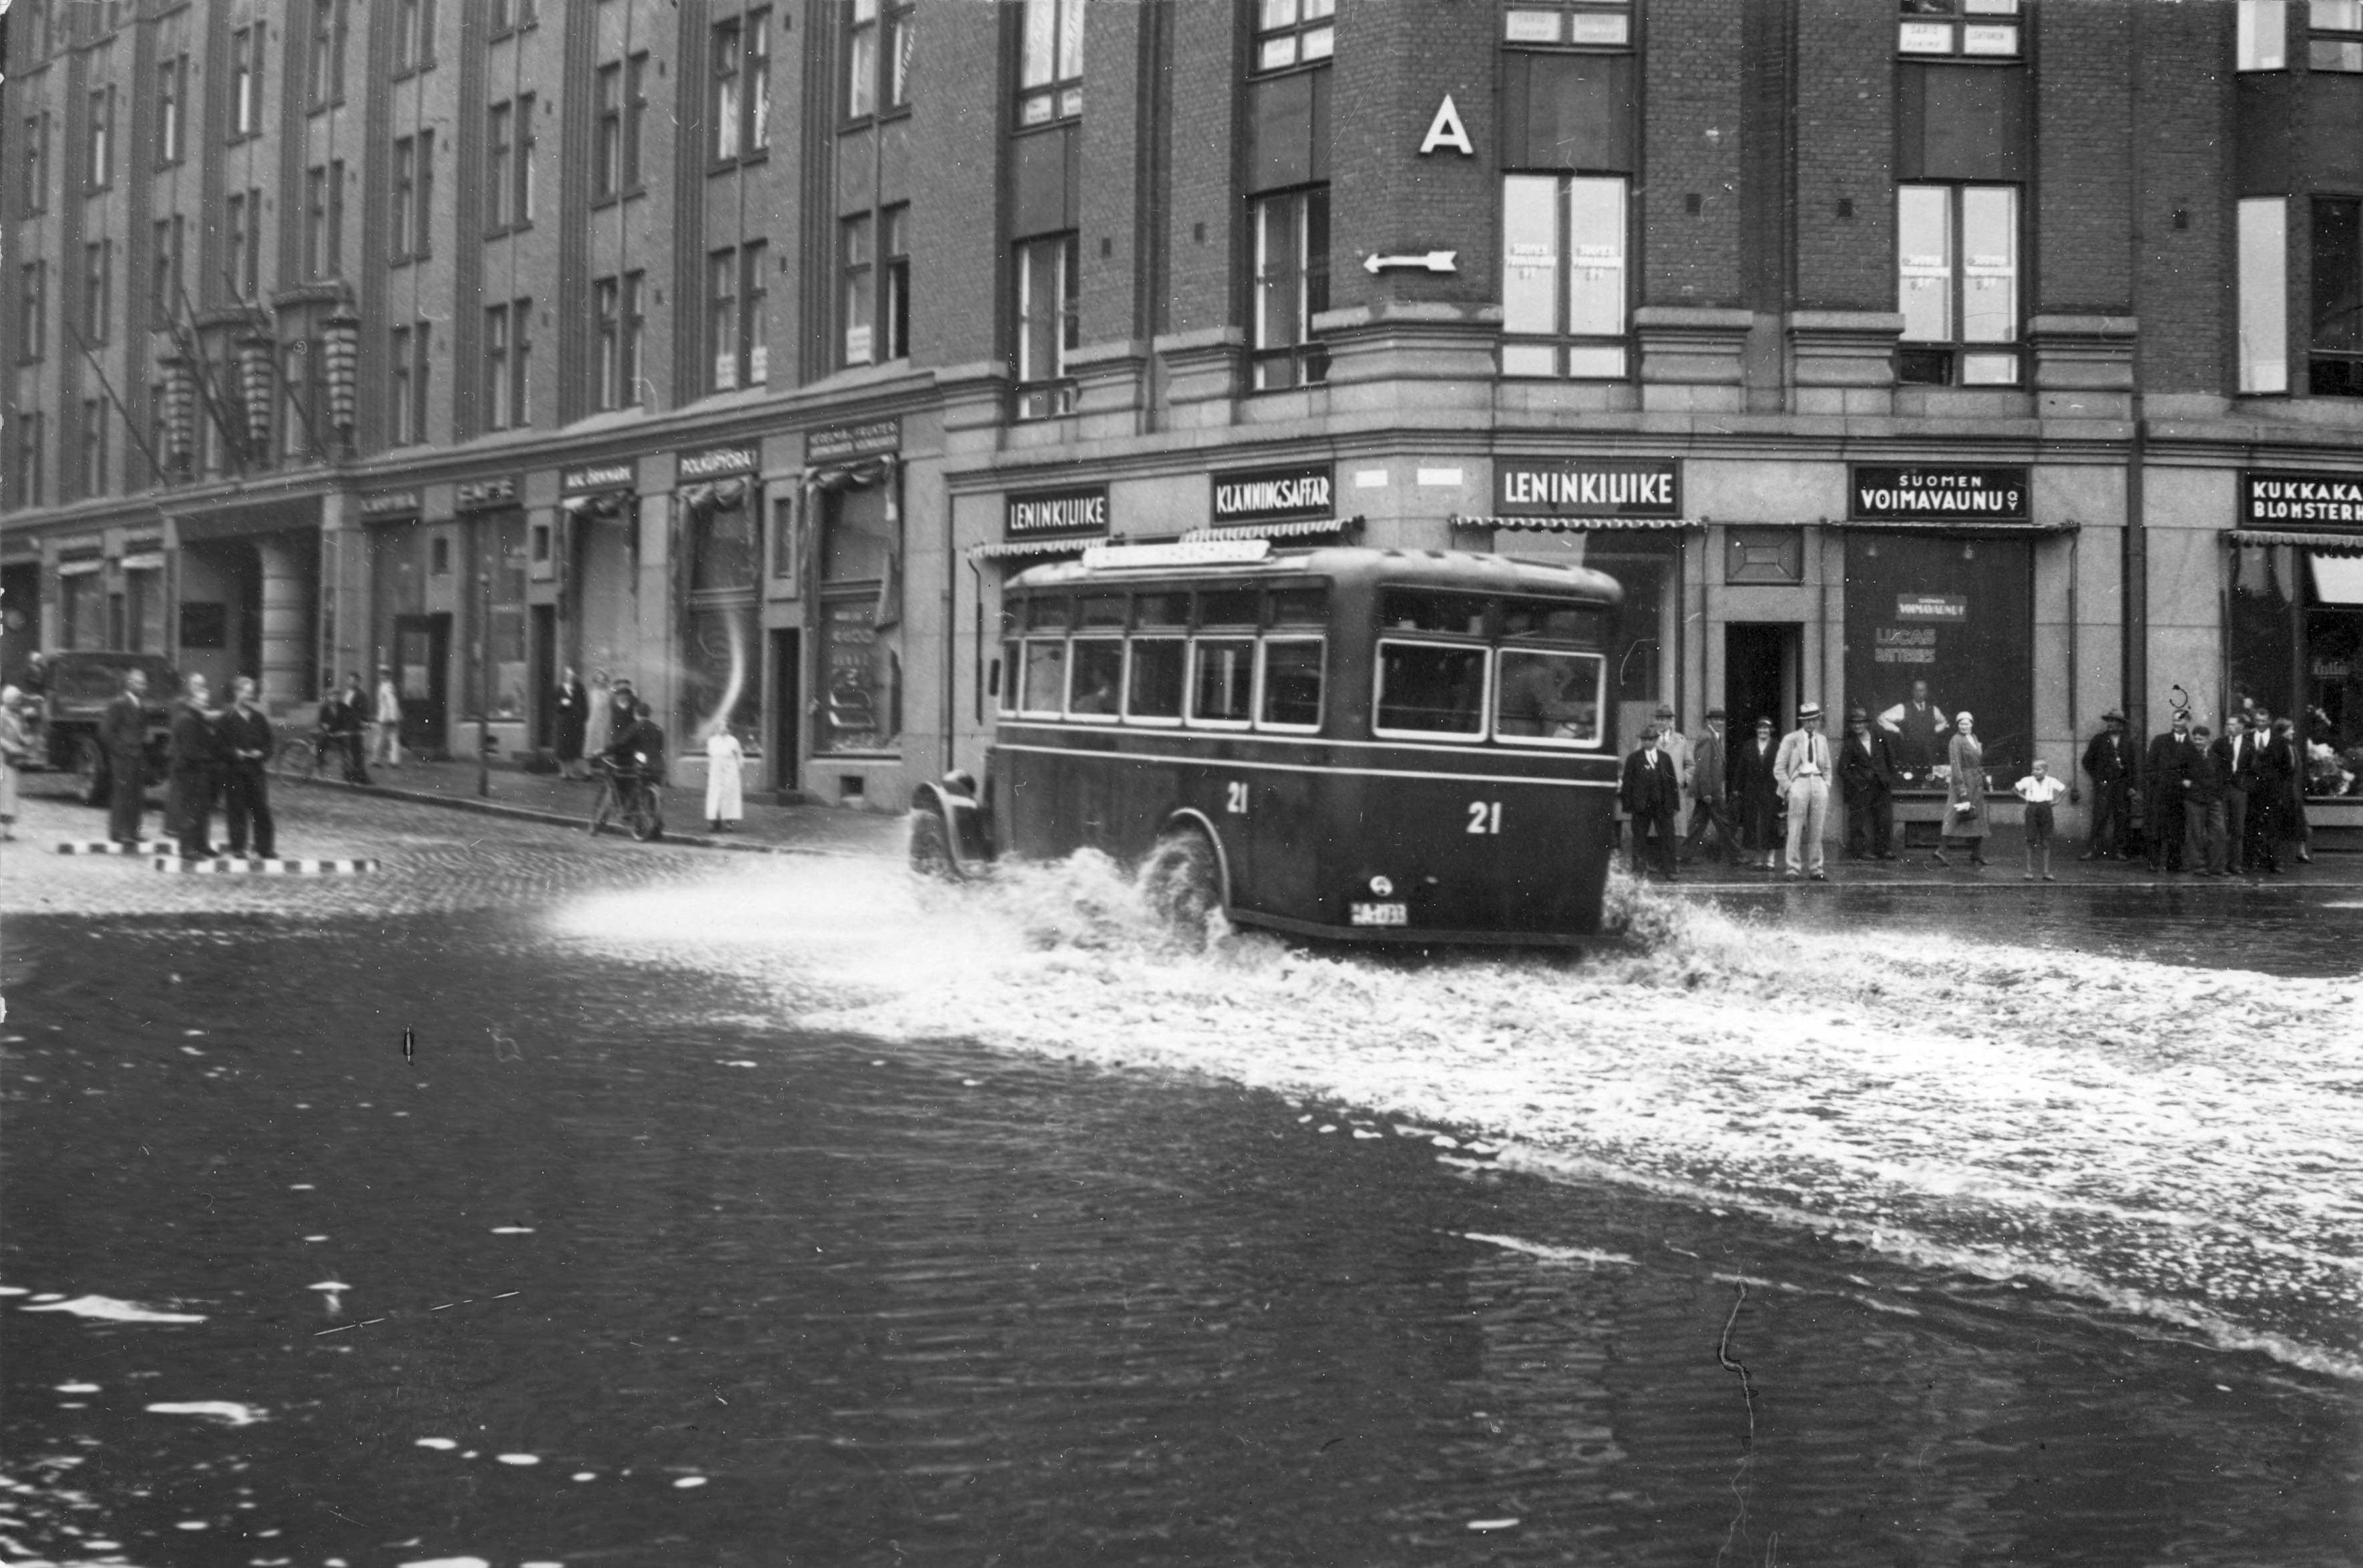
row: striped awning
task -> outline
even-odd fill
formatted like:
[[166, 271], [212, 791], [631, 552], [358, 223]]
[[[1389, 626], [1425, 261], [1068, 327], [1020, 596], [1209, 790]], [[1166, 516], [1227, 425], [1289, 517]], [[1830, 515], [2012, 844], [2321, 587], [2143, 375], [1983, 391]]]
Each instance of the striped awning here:
[[1553, 516], [1453, 514], [1448, 520], [1454, 527], [1561, 532], [1677, 530], [1705, 526], [1703, 520], [1676, 517], [1619, 517], [1593, 518]]
[[2286, 531], [2235, 528], [2224, 532], [2231, 544], [2244, 547], [2292, 546], [2324, 553], [2341, 554], [2363, 554], [2363, 532], [2346, 533], [2290, 532]]
[[1062, 555], [1079, 555], [1088, 547], [1107, 542], [1103, 535], [1023, 540], [1012, 540], [973, 547], [967, 553], [971, 560], [1022, 558]]
[[1210, 525], [1189, 530], [1181, 536], [1182, 543], [1228, 539], [1267, 539], [1337, 536], [1360, 529], [1365, 520], [1360, 514], [1346, 518], [1327, 518], [1279, 521], [1258, 525]]
[[1954, 536], [1997, 537], [2067, 535], [2081, 532], [2081, 524], [2075, 521], [2024, 521], [1916, 519], [1913, 520], [1878, 520], [1830, 521], [1823, 525], [1855, 532], [1903, 533]]

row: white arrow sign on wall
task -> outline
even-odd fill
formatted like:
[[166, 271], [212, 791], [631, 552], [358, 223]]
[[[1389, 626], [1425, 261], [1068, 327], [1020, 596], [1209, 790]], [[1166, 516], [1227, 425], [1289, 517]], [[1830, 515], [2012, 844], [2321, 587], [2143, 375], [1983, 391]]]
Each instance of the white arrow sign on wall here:
[[1367, 272], [1375, 275], [1384, 269], [1396, 268], [1418, 268], [1433, 272], [1449, 273], [1457, 271], [1456, 260], [1457, 250], [1432, 250], [1426, 253], [1385, 256], [1374, 254], [1366, 257], [1362, 264]]

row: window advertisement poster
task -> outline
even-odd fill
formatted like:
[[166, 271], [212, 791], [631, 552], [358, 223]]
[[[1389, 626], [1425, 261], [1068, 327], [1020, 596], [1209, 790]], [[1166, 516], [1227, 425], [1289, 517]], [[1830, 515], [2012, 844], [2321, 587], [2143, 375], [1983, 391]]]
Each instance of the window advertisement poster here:
[[877, 624], [877, 595], [832, 597], [825, 602], [821, 631], [824, 684], [815, 751], [824, 753], [875, 753], [893, 750], [899, 738], [899, 700], [896, 657], [882, 638]]
[[2033, 756], [2032, 547], [2031, 540], [1863, 531], [1849, 536], [1846, 570], [1845, 675], [1848, 706], [1860, 706], [1891, 738], [1908, 790], [1943, 790], [1958, 713], [1970, 712], [1985, 772], [2004, 790], [2025, 772]]

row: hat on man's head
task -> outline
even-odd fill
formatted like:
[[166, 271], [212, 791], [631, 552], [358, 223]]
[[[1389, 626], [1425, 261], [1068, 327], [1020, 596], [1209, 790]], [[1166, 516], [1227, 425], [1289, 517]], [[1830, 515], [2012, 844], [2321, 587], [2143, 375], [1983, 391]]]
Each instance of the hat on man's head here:
[[1860, 707], [1851, 707], [1847, 712], [1847, 719], [1849, 723], [1858, 722], [1867, 722], [1869, 716], [1866, 710]]
[[1644, 727], [1639, 735], [1639, 739], [1645, 742], [1660, 738], [1660, 731], [1653, 724]]
[[2103, 713], [2102, 717], [2103, 723], [2113, 723], [2122, 724], [2128, 723], [2125, 714], [2113, 709]]
[[1665, 718], [1669, 719], [1674, 717], [1674, 710], [1670, 703], [1660, 702], [1656, 708], [1654, 716], [1659, 718]]
[[1706, 721], [1715, 721], [1726, 719], [1725, 711], [1718, 706], [1707, 710], [1704, 715]]
[[1798, 714], [1799, 722], [1823, 717], [1823, 710], [1819, 704], [1813, 701], [1807, 701], [1799, 706]]

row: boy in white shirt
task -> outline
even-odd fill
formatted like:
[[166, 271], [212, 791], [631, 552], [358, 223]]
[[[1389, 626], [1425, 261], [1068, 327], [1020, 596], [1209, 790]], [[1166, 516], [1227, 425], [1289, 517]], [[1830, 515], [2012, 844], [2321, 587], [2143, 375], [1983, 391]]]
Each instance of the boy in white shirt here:
[[2032, 773], [2017, 781], [2014, 790], [2025, 804], [2025, 818], [2026, 865], [2025, 880], [2036, 880], [2039, 867], [2042, 880], [2056, 880], [2050, 870], [2050, 854], [2054, 833], [2054, 801], [2069, 791], [2067, 782], [2048, 776], [2047, 761], [2038, 757], [2032, 763]]

